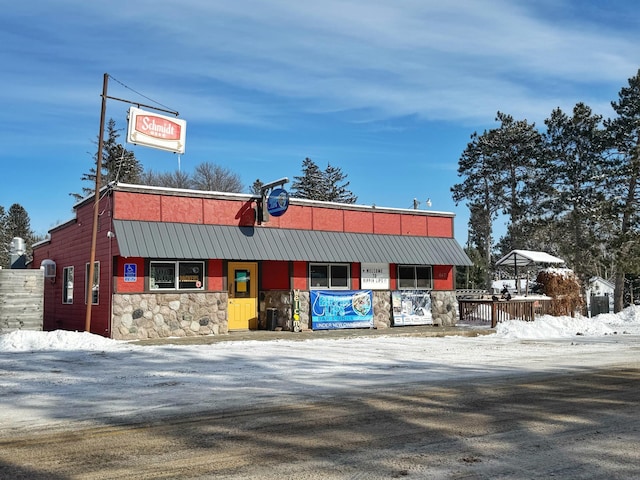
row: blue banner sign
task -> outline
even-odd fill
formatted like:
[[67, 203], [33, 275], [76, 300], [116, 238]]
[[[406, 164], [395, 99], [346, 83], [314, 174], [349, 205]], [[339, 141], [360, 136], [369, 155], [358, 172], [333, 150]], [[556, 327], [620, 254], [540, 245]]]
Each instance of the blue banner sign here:
[[324, 290], [310, 290], [312, 330], [354, 328], [373, 328], [374, 324], [373, 315], [373, 295], [371, 290], [344, 291]]
[[267, 210], [269, 214], [275, 217], [281, 216], [287, 211], [289, 204], [289, 195], [287, 191], [281, 188], [275, 188], [270, 194], [267, 200]]

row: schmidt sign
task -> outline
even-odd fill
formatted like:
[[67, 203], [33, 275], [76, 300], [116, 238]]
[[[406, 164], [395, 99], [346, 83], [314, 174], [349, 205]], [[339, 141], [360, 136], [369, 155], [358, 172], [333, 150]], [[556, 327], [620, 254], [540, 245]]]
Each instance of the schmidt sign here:
[[127, 141], [129, 143], [165, 150], [181, 154], [185, 152], [186, 128], [186, 121], [179, 119], [156, 114], [152, 114], [135, 107], [131, 107], [129, 111]]

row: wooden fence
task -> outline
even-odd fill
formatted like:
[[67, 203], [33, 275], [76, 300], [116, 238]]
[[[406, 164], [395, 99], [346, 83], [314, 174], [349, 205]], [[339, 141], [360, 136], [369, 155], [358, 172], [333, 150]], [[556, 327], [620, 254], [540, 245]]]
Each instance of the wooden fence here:
[[489, 323], [493, 329], [500, 322], [508, 320], [514, 320], [533, 321], [535, 317], [551, 313], [553, 309], [553, 304], [551, 299], [526, 299], [495, 300], [489, 299], [470, 299], [460, 298], [458, 301], [460, 323]]
[[18, 330], [43, 330], [43, 303], [44, 275], [42, 270], [37, 269], [0, 269], [0, 334]]

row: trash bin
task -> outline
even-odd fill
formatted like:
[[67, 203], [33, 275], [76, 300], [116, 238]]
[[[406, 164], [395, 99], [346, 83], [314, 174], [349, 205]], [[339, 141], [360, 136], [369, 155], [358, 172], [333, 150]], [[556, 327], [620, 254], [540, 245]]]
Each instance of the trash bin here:
[[278, 312], [276, 308], [268, 308], [266, 312], [267, 316], [267, 320], [266, 322], [267, 326], [267, 330], [271, 330], [272, 331], [276, 329], [277, 325], [278, 316]]

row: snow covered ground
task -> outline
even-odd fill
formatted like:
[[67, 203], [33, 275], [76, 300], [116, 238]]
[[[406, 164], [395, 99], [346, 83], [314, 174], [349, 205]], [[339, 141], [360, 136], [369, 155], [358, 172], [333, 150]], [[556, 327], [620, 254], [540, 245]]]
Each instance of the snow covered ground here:
[[219, 342], [205, 345], [179, 346], [175, 345], [145, 346], [131, 342], [117, 341], [86, 333], [59, 331], [49, 332], [17, 331], [0, 336], [0, 435], [7, 435], [20, 430], [61, 427], [68, 428], [80, 424], [143, 421], [161, 418], [165, 415], [259, 404], [263, 406], [307, 398], [320, 398], [344, 391], [357, 393], [371, 387], [390, 388], [399, 383], [437, 383], [453, 379], [538, 374], [637, 363], [640, 359], [640, 307], [631, 307], [618, 314], [601, 315], [593, 318], [543, 317], [532, 323], [510, 321], [499, 324], [494, 334], [471, 338], [454, 336], [433, 338], [382, 335], [345, 339], [328, 339]]

